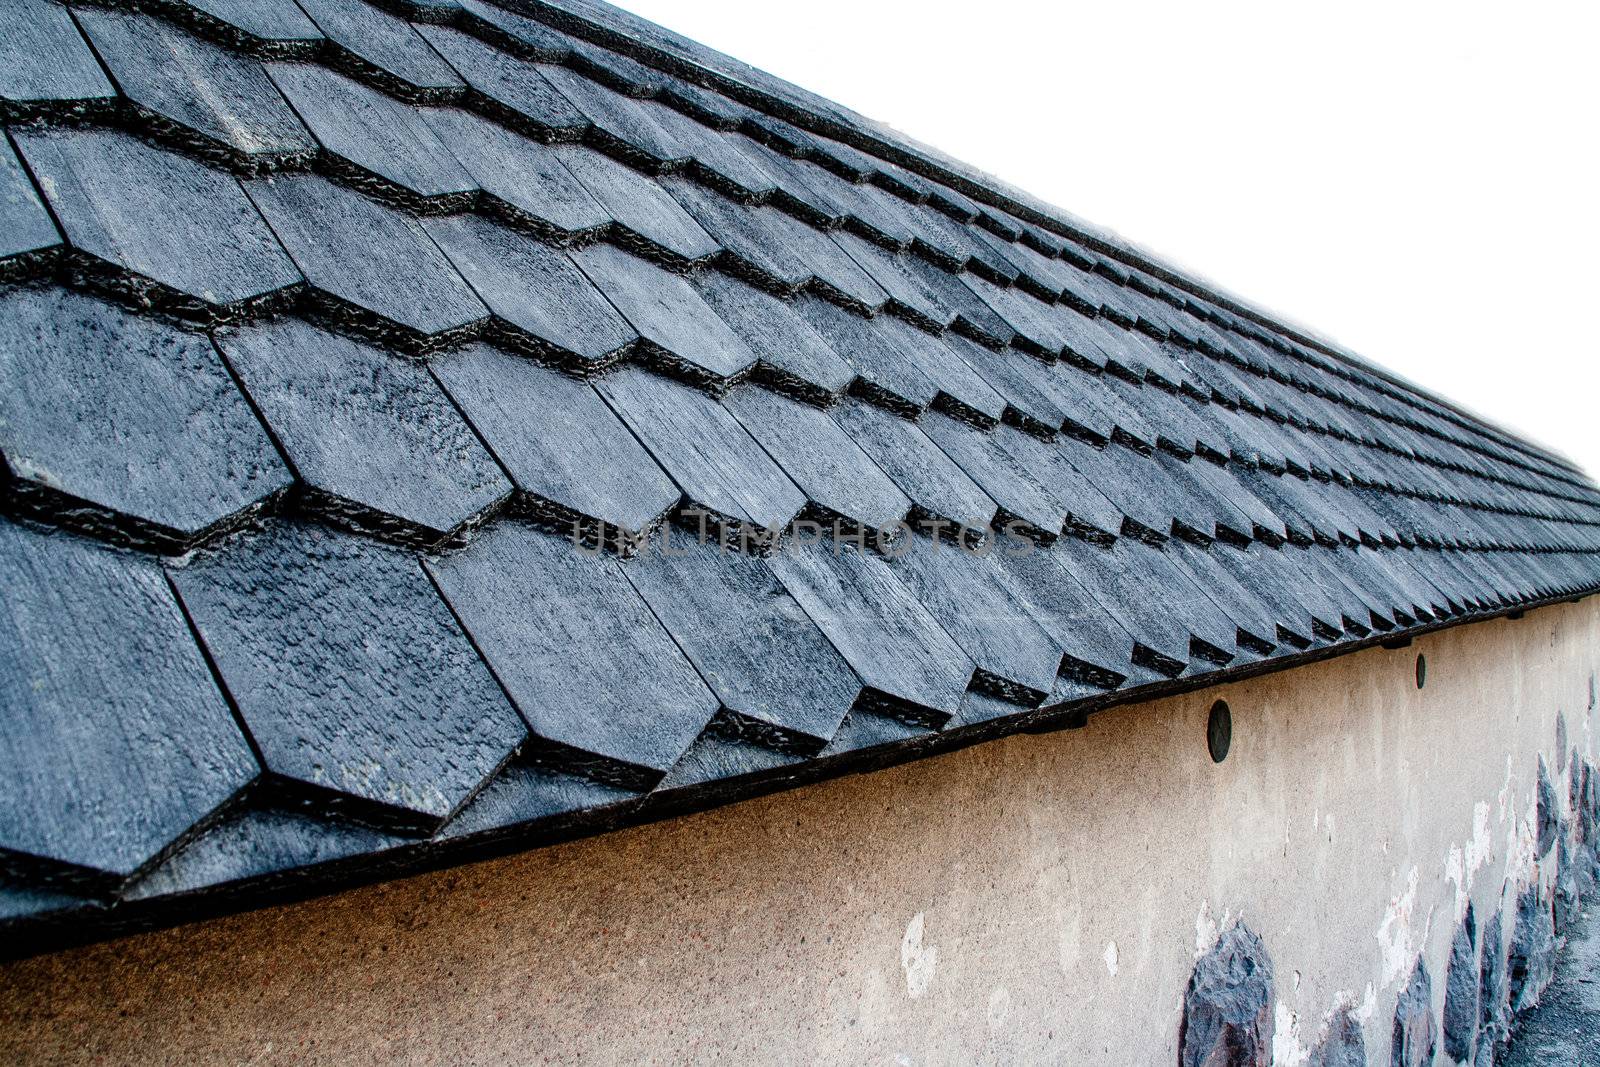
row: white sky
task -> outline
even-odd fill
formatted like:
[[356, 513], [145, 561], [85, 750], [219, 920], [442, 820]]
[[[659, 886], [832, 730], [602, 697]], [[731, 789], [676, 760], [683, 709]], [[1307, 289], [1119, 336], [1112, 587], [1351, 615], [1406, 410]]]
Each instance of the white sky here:
[[1600, 230], [1600, 5], [1591, 3], [1267, 2], [836, 0], [620, 0], [628, 9], [895, 127], [1135, 242], [1567, 455], [1600, 474], [1596, 311]]

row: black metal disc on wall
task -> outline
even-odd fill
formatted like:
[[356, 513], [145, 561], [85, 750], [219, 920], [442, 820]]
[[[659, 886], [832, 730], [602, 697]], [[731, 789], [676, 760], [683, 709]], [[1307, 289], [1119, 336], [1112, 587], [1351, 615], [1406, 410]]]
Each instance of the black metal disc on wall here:
[[1210, 710], [1206, 731], [1208, 749], [1213, 762], [1220, 763], [1227, 757], [1231, 744], [1231, 710], [1226, 701], [1216, 700]]

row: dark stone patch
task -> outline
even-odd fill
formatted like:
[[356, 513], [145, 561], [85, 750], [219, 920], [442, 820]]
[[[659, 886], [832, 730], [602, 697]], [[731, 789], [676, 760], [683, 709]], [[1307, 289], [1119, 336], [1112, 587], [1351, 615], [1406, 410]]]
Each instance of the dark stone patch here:
[[[587, 544], [604, 544], [621, 554], [631, 554], [681, 498], [681, 492], [589, 385], [523, 358], [477, 344], [434, 363], [433, 372], [510, 475], [522, 498], [519, 508], [531, 517], [556, 526]], [[596, 454], [606, 456], [604, 464], [592, 462]]]
[[730, 732], [765, 746], [793, 753], [814, 754], [831, 738], [860, 691], [862, 682], [763, 562], [680, 533], [665, 532], [641, 560], [623, 571], [720, 699]]
[[1392, 1032], [1390, 1061], [1393, 1067], [1429, 1067], [1433, 1064], [1438, 1045], [1437, 1028], [1433, 1013], [1431, 980], [1425, 963], [1419, 960], [1398, 1000]]
[[1536, 882], [1519, 892], [1508, 962], [1508, 992], [1512, 1013], [1520, 1014], [1535, 1006], [1552, 978], [1557, 945], [1552, 909]]
[[0, 446], [9, 507], [115, 541], [179, 552], [246, 518], [291, 484], [291, 477], [207, 338], [67, 290], [20, 289], [0, 296]]
[[1503, 907], [1497, 909], [1484, 925], [1480, 942], [1480, 969], [1478, 993], [1479, 1010], [1477, 1048], [1477, 1063], [1492, 1065], [1495, 1053], [1508, 1039], [1511, 1010], [1507, 954], [1503, 933]]
[[610, 557], [591, 557], [566, 538], [540, 533], [513, 523], [502, 523], [478, 538], [469, 550], [427, 565], [439, 587], [539, 739], [552, 744], [559, 767], [630, 789], [650, 788], [675, 763], [715, 714], [719, 703]]
[[1216, 944], [1197, 961], [1185, 992], [1178, 1039], [1180, 1067], [1269, 1067], [1275, 1026], [1273, 1014], [1274, 980], [1272, 963], [1262, 939], [1241, 923], [1236, 923], [1223, 933]]
[[0, 737], [0, 866], [30, 879], [107, 891], [158, 860], [255, 777], [258, 769], [157, 564], [65, 534], [36, 532], [0, 519], [0, 582], [7, 592], [0, 606], [0, 700], [8, 723]]
[[1453, 936], [1447, 971], [1442, 1023], [1442, 1035], [1445, 1054], [1453, 1060], [1464, 1063], [1470, 1060], [1475, 1043], [1480, 1012], [1480, 974], [1476, 919], [1470, 901], [1464, 917]]
[[645, 340], [643, 358], [677, 377], [701, 384], [716, 385], [742, 373], [757, 361], [756, 354], [697, 294], [685, 279], [611, 245], [598, 244], [573, 253], [573, 260]]
[[482, 190], [479, 209], [508, 224], [556, 242], [597, 230], [613, 222], [612, 215], [567, 168], [554, 150], [469, 111], [447, 108], [424, 110], [424, 118]]
[[1582, 772], [1582, 802], [1579, 806], [1584, 838], [1593, 846], [1600, 850], [1600, 773], [1593, 764], [1584, 760]]
[[299, 6], [312, 18], [330, 43], [327, 60], [342, 70], [409, 101], [424, 102], [449, 98], [460, 92], [463, 83], [450, 66], [407, 22], [360, 0], [303, 0]]
[[1585, 768], [1578, 750], [1573, 747], [1566, 761], [1567, 791], [1567, 810], [1574, 838], [1579, 845], [1592, 844], [1592, 840], [1588, 832], [1588, 816], [1584, 791]]
[[415, 219], [391, 210], [316, 176], [302, 175], [252, 181], [249, 192], [307, 278], [315, 310], [338, 326], [411, 351], [426, 352], [445, 347], [471, 331], [489, 312]]
[[188, 34], [167, 21], [139, 14], [84, 8], [76, 12], [79, 21], [145, 129], [212, 162], [249, 171], [295, 165], [311, 158], [317, 145], [266, 74], [260, 62]]
[[321, 810], [404, 832], [430, 832], [440, 827], [523, 742], [528, 732], [412, 555], [297, 522], [280, 522], [259, 533], [242, 537], [219, 554], [171, 571], [171, 578], [271, 776], [271, 786], [289, 798], [310, 800]]
[[1558, 832], [1560, 815], [1557, 796], [1542, 754], [1538, 759], [1538, 773], [1536, 791], [1536, 826], [1537, 830], [1536, 855], [1541, 858], [1547, 855], [1555, 844]]
[[125, 299], [208, 321], [227, 320], [302, 280], [299, 272], [234, 179], [187, 158], [152, 148], [127, 134], [103, 130], [16, 131], [16, 141], [73, 249], [72, 264], [82, 280], [98, 285]]
[[1553, 909], [1554, 929], [1558, 937], [1565, 937], [1581, 915], [1582, 903], [1578, 870], [1583, 861], [1576, 855], [1570, 836], [1566, 831], [1566, 821], [1563, 820], [1559, 830], [1556, 848], [1557, 856], [1557, 871], [1554, 889]]
[[759, 554], [769, 550], [780, 534], [808, 503], [805, 496], [730, 413], [714, 399], [690, 387], [627, 364], [596, 382], [595, 387], [683, 491], [690, 510], [702, 516], [726, 542]]
[[352, 528], [406, 543], [434, 546], [483, 515], [512, 491], [510, 483], [428, 371], [415, 363], [287, 317], [274, 323], [225, 334], [219, 341], [231, 365], [304, 487], [306, 502], [315, 511]]
[[1568, 752], [1568, 731], [1566, 717], [1564, 712], [1558, 712], [1556, 723], [1556, 770], [1559, 775], [1567, 771]]
[[973, 673], [973, 662], [875, 554], [848, 548], [780, 553], [769, 562], [772, 570], [859, 675], [869, 690], [862, 698], [872, 709], [925, 725], [940, 725], [958, 710]]
[[114, 99], [117, 93], [86, 43], [65, 6], [41, 0], [13, 0], [0, 6], [0, 115], [9, 118], [28, 118], [43, 114], [71, 114], [102, 106]]
[[1362, 1028], [1348, 1008], [1340, 1008], [1328, 1021], [1326, 1031], [1313, 1049], [1307, 1067], [1367, 1067], [1368, 1061]]
[[616, 360], [640, 335], [565, 252], [478, 216], [467, 215], [427, 221], [425, 228], [494, 315], [487, 332], [503, 346], [554, 362], [580, 373], [593, 372]]
[[309, 64], [274, 64], [270, 69], [271, 78], [300, 115], [324, 150], [323, 169], [368, 195], [401, 208], [422, 213], [449, 212], [472, 207], [478, 186], [415, 108], [325, 68]]

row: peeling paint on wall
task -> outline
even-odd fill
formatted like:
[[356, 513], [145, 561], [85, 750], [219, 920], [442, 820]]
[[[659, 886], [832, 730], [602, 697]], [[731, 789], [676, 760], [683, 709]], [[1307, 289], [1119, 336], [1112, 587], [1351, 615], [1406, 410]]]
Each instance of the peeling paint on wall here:
[[901, 942], [900, 956], [909, 994], [913, 999], [923, 997], [933, 980], [938, 954], [937, 947], [924, 945], [925, 914], [919, 911], [909, 923]]
[[1275, 1027], [1272, 1046], [1273, 1067], [1296, 1067], [1309, 1061], [1311, 1050], [1301, 1043], [1299, 1017], [1283, 1000], [1278, 1000], [1275, 1009]]
[[1003, 986], [999, 986], [991, 993], [988, 1004], [987, 1017], [989, 1027], [992, 1032], [997, 1032], [1002, 1029], [1011, 1010], [1011, 998], [1008, 990]]
[[1419, 883], [1419, 870], [1414, 864], [1406, 876], [1404, 891], [1391, 898], [1384, 919], [1375, 936], [1379, 944], [1381, 984], [1386, 989], [1410, 973], [1415, 956], [1412, 946], [1412, 925]]

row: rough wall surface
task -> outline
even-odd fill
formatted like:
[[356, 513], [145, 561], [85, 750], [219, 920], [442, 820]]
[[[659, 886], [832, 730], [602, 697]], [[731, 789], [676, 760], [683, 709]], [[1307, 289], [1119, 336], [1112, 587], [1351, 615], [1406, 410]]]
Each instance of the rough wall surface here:
[[[1418, 967], [1444, 977], [1469, 901], [1478, 916], [1507, 916], [1505, 944], [1487, 922], [1482, 951], [1510, 951], [1519, 899], [1529, 888], [1551, 907], [1559, 848], [1540, 853], [1539, 762], [1577, 786], [1545, 790], [1546, 818], [1592, 864], [1581, 837], [1594, 818], [1569, 811], [1596, 759], [1593, 693], [1600, 600], [1432, 634], [1401, 650], [1376, 649], [1310, 667], [1093, 717], [1085, 730], [1012, 738], [946, 756], [604, 837], [294, 905], [9, 964], [0, 969], [0, 1060], [122, 1062], [807, 1062], [1171, 1064], [1179, 1060], [1180, 1018], [1195, 965], [1241, 920], [1272, 958], [1271, 1052], [1277, 1065], [1304, 1064], [1353, 1020], [1377, 1063], [1390, 1047], [1401, 998]], [[1219, 765], [1206, 752], [1207, 713], [1218, 697], [1231, 704], [1232, 749]], [[1447, 982], [1435, 979], [1428, 992], [1431, 1027], [1441, 1026]], [[1426, 688], [1416, 689], [1417, 654], [1427, 655]], [[1569, 751], [1557, 754], [1558, 714]]]

